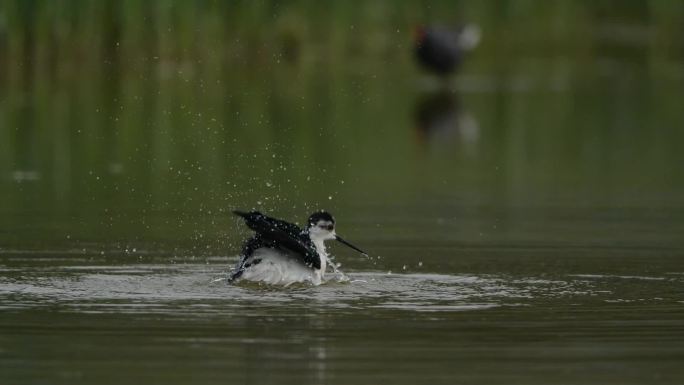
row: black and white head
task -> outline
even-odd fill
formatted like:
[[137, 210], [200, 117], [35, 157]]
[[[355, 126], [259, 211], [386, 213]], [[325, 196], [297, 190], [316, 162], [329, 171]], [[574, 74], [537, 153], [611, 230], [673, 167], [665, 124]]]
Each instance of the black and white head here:
[[308, 220], [308, 233], [312, 239], [323, 240], [329, 240], [336, 239], [335, 228], [335, 219], [330, 213], [323, 211], [312, 213]]
[[365, 255], [368, 254], [357, 247], [346, 241], [336, 234], [335, 229], [335, 219], [330, 213], [323, 211], [312, 213], [308, 220], [307, 231], [312, 241], [336, 240], [357, 251]]

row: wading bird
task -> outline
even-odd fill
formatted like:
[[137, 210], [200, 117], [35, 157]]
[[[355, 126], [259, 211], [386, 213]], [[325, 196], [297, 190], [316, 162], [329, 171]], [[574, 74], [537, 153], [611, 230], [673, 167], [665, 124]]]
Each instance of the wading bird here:
[[311, 283], [315, 285], [321, 284], [327, 267], [330, 261], [324, 244], [325, 240], [336, 240], [365, 255], [365, 252], [338, 236], [335, 231], [335, 221], [331, 214], [324, 211], [315, 212], [308, 219], [306, 228], [302, 229], [295, 224], [269, 217], [257, 211], [247, 212], [233, 211], [233, 213], [243, 218], [250, 229], [254, 230], [255, 234], [244, 243], [239, 261], [229, 278], [231, 282], [245, 280], [285, 286], [295, 283]]
[[459, 67], [466, 52], [471, 50], [479, 43], [480, 37], [480, 30], [478, 26], [473, 24], [467, 24], [457, 28], [450, 28], [442, 26], [419, 26], [414, 30], [415, 56], [419, 63], [427, 70], [439, 76], [445, 77], [456, 71]]

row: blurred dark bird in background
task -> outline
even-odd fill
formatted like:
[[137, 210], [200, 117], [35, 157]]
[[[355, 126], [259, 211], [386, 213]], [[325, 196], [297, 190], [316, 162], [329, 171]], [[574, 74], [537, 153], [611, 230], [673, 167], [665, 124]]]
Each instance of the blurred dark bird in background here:
[[449, 76], [458, 70], [466, 53], [476, 47], [480, 40], [480, 30], [478, 26], [474, 24], [468, 24], [455, 28], [451, 28], [443, 26], [418, 26], [414, 31], [415, 55], [417, 60], [422, 67], [436, 75], [443, 77]]

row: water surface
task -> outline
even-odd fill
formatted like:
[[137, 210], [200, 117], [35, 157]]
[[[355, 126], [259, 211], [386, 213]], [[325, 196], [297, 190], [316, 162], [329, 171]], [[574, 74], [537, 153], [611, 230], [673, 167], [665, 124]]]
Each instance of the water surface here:
[[[684, 165], [683, 66], [681, 5], [675, 2], [547, 2], [534, 8], [525, 2], [402, 2], [339, 2], [329, 6], [303, 2], [4, 2], [0, 6], [0, 380], [2, 384], [238, 383], [547, 384], [681, 384], [684, 380]], [[351, 282], [284, 288], [227, 285], [224, 278], [249, 232], [229, 211], [254, 208], [301, 224], [313, 210], [326, 209], [335, 214], [339, 233], [371, 254], [369, 260], [335, 244], [330, 248]], [[442, 84], [418, 70], [411, 58], [411, 27], [424, 22], [449, 22], [462, 18], [479, 22], [484, 38], [459, 75]]]

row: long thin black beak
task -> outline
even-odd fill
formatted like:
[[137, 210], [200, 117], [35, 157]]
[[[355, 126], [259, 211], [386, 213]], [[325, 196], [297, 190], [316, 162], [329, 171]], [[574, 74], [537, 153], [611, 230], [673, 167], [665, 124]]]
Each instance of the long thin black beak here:
[[334, 236], [336, 237], [335, 239], [341, 243], [355, 250], [368, 257], [368, 254], [359, 248], [348, 242], [337, 235]]

